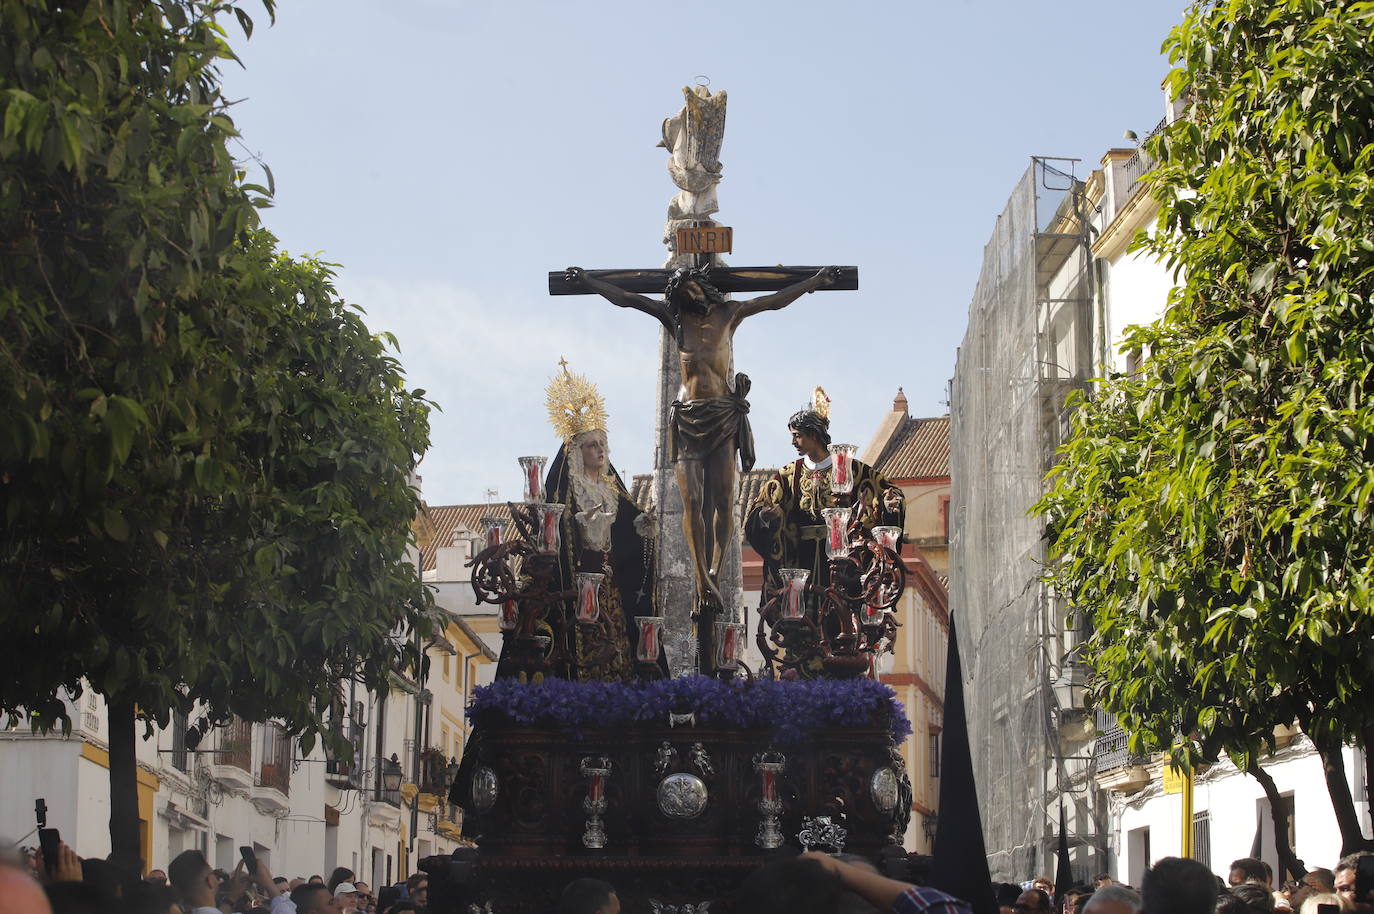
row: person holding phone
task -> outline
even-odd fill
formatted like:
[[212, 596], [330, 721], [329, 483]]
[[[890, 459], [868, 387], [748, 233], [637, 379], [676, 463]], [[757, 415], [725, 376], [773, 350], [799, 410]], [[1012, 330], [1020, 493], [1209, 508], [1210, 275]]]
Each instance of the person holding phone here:
[[[64, 882], [79, 882], [83, 880], [82, 861], [71, 848], [58, 838], [55, 844], [42, 846], [37, 853], [36, 860], [40, 877], [43, 881], [49, 884]], [[56, 834], [55, 828], [52, 832]]]
[[[168, 867], [169, 879], [181, 897], [186, 914], [221, 914], [215, 903], [216, 894], [223, 882], [199, 850], [187, 850], [178, 855]], [[296, 906], [274, 881], [271, 872], [265, 863], [254, 858], [255, 867], [253, 873], [246, 872], [244, 860], [239, 862], [233, 874], [226, 882], [230, 898], [239, 898], [249, 883], [256, 885], [269, 899], [272, 914], [296, 914]]]

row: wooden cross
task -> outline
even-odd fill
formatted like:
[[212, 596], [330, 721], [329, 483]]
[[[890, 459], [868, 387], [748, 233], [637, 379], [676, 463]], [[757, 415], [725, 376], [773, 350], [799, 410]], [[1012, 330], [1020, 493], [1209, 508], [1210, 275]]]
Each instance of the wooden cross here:
[[[763, 292], [778, 291], [815, 274], [822, 267], [808, 266], [776, 266], [772, 267], [711, 267], [709, 275], [710, 283], [722, 293]], [[615, 269], [611, 270], [588, 270], [586, 274], [613, 284], [627, 291], [643, 294], [663, 294], [668, 281], [674, 271], [666, 269]], [[551, 295], [595, 294], [580, 283], [568, 280], [564, 271], [548, 273], [549, 291]], [[838, 267], [839, 273], [835, 283], [822, 290], [858, 290], [858, 266]]]

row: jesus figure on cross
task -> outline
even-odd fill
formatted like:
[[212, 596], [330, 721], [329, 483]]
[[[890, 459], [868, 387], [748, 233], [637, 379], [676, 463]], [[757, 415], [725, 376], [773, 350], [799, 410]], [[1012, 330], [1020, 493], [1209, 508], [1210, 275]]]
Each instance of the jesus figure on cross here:
[[717, 613], [725, 606], [717, 583], [721, 562], [734, 531], [733, 501], [737, 477], [734, 454], [738, 451], [743, 471], [751, 470], [754, 460], [753, 442], [747, 416], [749, 379], [742, 373], [736, 375], [732, 391], [729, 376], [733, 361], [733, 334], [743, 319], [763, 311], [782, 309], [803, 294], [833, 286], [840, 271], [831, 266], [772, 294], [743, 301], [730, 301], [710, 282], [708, 269], [678, 269], [668, 281], [662, 301], [628, 291], [573, 266], [564, 274], [567, 281], [605, 298], [617, 306], [636, 309], [657, 318], [676, 342], [681, 364], [681, 389], [670, 410], [670, 444], [684, 509], [683, 525], [694, 566], [698, 612]]

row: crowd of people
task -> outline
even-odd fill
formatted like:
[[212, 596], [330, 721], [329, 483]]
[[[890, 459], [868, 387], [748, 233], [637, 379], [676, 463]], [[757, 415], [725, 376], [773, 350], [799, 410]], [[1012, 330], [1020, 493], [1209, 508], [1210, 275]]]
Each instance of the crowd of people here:
[[[61, 843], [54, 862], [45, 861], [40, 852], [25, 865], [0, 859], [0, 914], [428, 914], [428, 877], [421, 872], [375, 893], [348, 868], [339, 867], [328, 877], [275, 877], [261, 860], [250, 869], [241, 861], [232, 873], [212, 867], [200, 851], [186, 851], [134, 884], [124, 884], [108, 861], [81, 858]], [[1091, 884], [1059, 889], [1045, 876], [1022, 885], [1000, 884], [993, 886], [1001, 914], [1269, 914], [1286, 911], [1295, 914], [1374, 914], [1374, 890], [1359, 877], [1360, 860], [1374, 854], [1364, 851], [1341, 858], [1332, 869], [1309, 869], [1300, 879], [1275, 887], [1270, 866], [1252, 857], [1233, 861], [1225, 881], [1194, 860], [1171, 857], [1160, 859], [1146, 872], [1139, 890], [1099, 874]], [[747, 877], [733, 900], [738, 914], [973, 914], [974, 906], [946, 893], [888, 877], [866, 858], [810, 852], [768, 861]], [[602, 880], [579, 878], [565, 886], [556, 914], [621, 914], [616, 888]]]
[[[1374, 900], [1356, 898], [1358, 859], [1371, 855], [1363, 851], [1343, 858], [1332, 868], [1309, 869], [1300, 879], [1274, 886], [1272, 868], [1262, 860], [1246, 857], [1231, 862], [1225, 881], [1194, 861], [1166, 857], [1148, 872], [1141, 890], [1116, 883], [1107, 873], [1096, 876], [1091, 885], [1075, 885], [1057, 894], [1054, 882], [1045, 876], [1036, 878], [1026, 885], [1002, 884], [996, 885], [1000, 914], [1165, 914], [1169, 912], [1208, 914], [1272, 914], [1277, 911], [1298, 914], [1338, 914], [1342, 912], [1374, 914]], [[1151, 883], [1157, 896], [1167, 890], [1168, 905], [1150, 904]]]
[[266, 863], [258, 859], [250, 872], [241, 860], [232, 872], [212, 867], [200, 850], [188, 850], [175, 857], [165, 869], [155, 868], [131, 885], [107, 860], [79, 857], [64, 843], [59, 843], [55, 861], [45, 861], [41, 850], [13, 862], [0, 860], [0, 914], [428, 914], [428, 877], [422, 872], [375, 892], [346, 867], [338, 867], [328, 876], [274, 876]]
[[[1106, 874], [1098, 875], [1092, 883], [1058, 891], [1051, 880], [1042, 876], [1025, 885], [1002, 884], [995, 886], [1001, 914], [1263, 914], [1290, 909], [1297, 914], [1374, 914], [1374, 890], [1357, 897], [1358, 859], [1370, 854], [1360, 852], [1341, 859], [1334, 868], [1309, 870], [1302, 879], [1274, 890], [1271, 873], [1262, 861], [1246, 858], [1233, 862], [1226, 882], [1197, 861], [1172, 857], [1161, 859], [1147, 871], [1140, 889], [1116, 883]], [[945, 893], [886, 877], [873, 864], [861, 858], [811, 852], [766, 863], [746, 879], [735, 900], [735, 914], [973, 914], [973, 905]], [[599, 880], [581, 879], [570, 884], [564, 892], [556, 914], [620, 914], [620, 904], [613, 887]]]

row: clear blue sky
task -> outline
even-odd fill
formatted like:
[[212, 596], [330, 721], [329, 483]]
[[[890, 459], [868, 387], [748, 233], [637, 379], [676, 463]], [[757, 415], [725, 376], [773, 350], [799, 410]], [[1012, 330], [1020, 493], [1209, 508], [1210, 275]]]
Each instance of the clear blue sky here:
[[1077, 174], [1084, 177], [1129, 128], [1143, 136], [1162, 117], [1163, 39], [1182, 14], [1183, 0], [1107, 3], [1082, 0], [963, 0], [896, 2], [584, 2], [580, 0], [281, 0], [275, 27], [249, 3], [259, 26], [250, 41], [226, 25], [245, 66], [225, 65], [224, 83], [246, 147], [269, 164], [277, 182], [276, 204], [263, 218], [287, 250], [340, 264], [337, 287], [366, 310], [369, 326], [396, 334], [408, 379], [441, 403], [421, 472], [430, 504], [519, 497], [518, 455], [553, 453], [558, 444], [544, 414], [544, 387], [561, 357], [598, 383], [609, 403], [612, 458], [623, 472], [646, 472], [652, 463], [658, 328], [650, 318], [591, 297], [548, 297], [546, 272], [575, 264], [589, 268], [661, 267], [666, 251], [660, 240], [672, 186], [658, 142], [661, 121], [681, 107], [681, 88], [703, 75], [730, 94], [718, 219], [736, 230], [732, 264], [852, 264], [860, 267], [860, 291], [808, 295], [783, 311], [751, 318], [737, 334], [736, 367], [754, 378], [753, 419], [761, 467], [792, 459], [784, 422], [819, 383], [831, 393], [834, 438], [863, 446], [902, 385], [915, 415], [940, 415], [985, 243], [1013, 185], [1034, 154], [1082, 158]]

